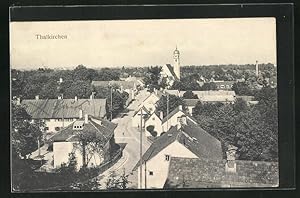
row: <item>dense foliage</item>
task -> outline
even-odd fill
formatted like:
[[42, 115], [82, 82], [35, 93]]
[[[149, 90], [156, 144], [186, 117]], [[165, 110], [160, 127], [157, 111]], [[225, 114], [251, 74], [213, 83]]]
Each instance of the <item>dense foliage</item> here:
[[256, 98], [259, 102], [256, 106], [247, 106], [246, 102], [241, 99], [237, 100], [234, 104], [224, 104], [220, 103], [212, 104], [202, 104], [199, 102], [194, 109], [193, 115], [204, 129], [219, 139], [224, 143], [228, 144], [232, 144], [238, 147], [239, 159], [250, 160], [254, 160], [277, 161], [278, 157], [278, 137], [277, 102], [277, 90], [269, 87], [265, 87], [257, 93]]
[[183, 98], [173, 95], [169, 95], [169, 99], [168, 100], [168, 96], [162, 96], [158, 102], [157, 103], [157, 108], [156, 108], [158, 112], [163, 112], [164, 118], [167, 114], [167, 107], [169, 107], [169, 113], [170, 113], [176, 108], [180, 105], [182, 105], [183, 109], [185, 109], [185, 101], [184, 103]]
[[[38, 94], [40, 99], [56, 98], [61, 95], [66, 99], [74, 98], [76, 96], [79, 98], [89, 98], [93, 91], [96, 98], [107, 98], [107, 106], [108, 114], [109, 118], [111, 110], [114, 118], [119, 113], [124, 110], [125, 105], [128, 98], [128, 93], [124, 92], [122, 93], [118, 91], [118, 86], [111, 90], [110, 87], [94, 87], [91, 85], [91, 81], [96, 80], [106, 81], [113, 80], [119, 80], [120, 74], [121, 73], [120, 69], [112, 69], [104, 68], [99, 70], [89, 69], [81, 65], [80, 65], [73, 70], [60, 70], [42, 69], [26, 71], [12, 70], [12, 95], [24, 99], [32, 99]], [[113, 101], [113, 105], [111, 108], [111, 91], [112, 91]], [[62, 82], [59, 82], [60, 78], [62, 78]]]

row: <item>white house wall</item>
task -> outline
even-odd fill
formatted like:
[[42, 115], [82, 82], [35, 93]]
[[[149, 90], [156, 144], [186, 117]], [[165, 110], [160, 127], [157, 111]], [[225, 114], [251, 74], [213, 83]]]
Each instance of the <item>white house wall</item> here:
[[65, 118], [64, 121], [65, 122], [59, 121], [56, 119], [50, 119], [48, 120], [44, 120], [46, 128], [47, 126], [48, 128], [49, 129], [45, 131], [48, 132], [56, 132], [58, 131], [54, 129], [57, 127], [58, 127], [62, 128], [63, 126], [66, 127], [72, 123], [72, 122], [76, 120], [77, 119], [72, 119], [71, 121], [67, 121]]
[[[165, 182], [167, 178], [169, 169], [169, 161], [166, 161], [166, 155], [168, 155], [171, 157], [179, 157], [194, 158], [198, 158], [197, 156], [180, 143], [177, 140], [169, 145], [161, 151], [155, 156], [153, 158], [146, 162], [146, 172], [145, 169], [145, 164], [143, 164], [142, 171], [142, 188], [145, 188], [145, 171], [146, 173], [146, 187], [149, 188], [163, 188]], [[140, 170], [138, 166], [138, 182], [140, 182], [140, 178], [139, 180], [140, 174]], [[153, 171], [153, 176], [149, 175], [150, 171]]]
[[[146, 122], [145, 124], [145, 128], [146, 130], [148, 126], [153, 125], [154, 127], [154, 131], [158, 132], [157, 133], [157, 136], [160, 136], [162, 132], [162, 123], [159, 117], [153, 114], [152, 115]], [[152, 135], [148, 132], [147, 131], [146, 136], [150, 136]], [[153, 119], [154, 117], [154, 121]]]
[[[67, 164], [69, 160], [69, 154], [74, 151], [76, 159], [77, 163], [77, 169], [79, 170], [82, 166], [83, 165], [82, 161], [83, 161], [81, 149], [78, 143], [74, 142], [54, 142], [53, 145], [53, 150], [54, 168], [59, 168], [63, 162]], [[101, 150], [98, 154], [97, 152], [90, 154], [92, 153], [87, 153], [87, 154], [90, 159], [87, 166], [90, 167], [97, 166], [101, 164], [103, 162], [104, 158], [104, 152], [103, 154]], [[105, 151], [109, 147], [109, 143], [105, 145]]]
[[181, 111], [179, 111], [170, 118], [169, 119], [169, 120], [164, 122], [162, 126], [162, 128], [164, 132], [168, 131], [171, 127], [172, 126], [176, 126], [178, 123], [178, 117], [183, 116], [181, 115], [186, 115]]

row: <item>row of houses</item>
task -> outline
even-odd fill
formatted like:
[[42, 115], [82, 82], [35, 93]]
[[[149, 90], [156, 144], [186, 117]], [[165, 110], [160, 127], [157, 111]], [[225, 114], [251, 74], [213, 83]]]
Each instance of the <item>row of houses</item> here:
[[146, 136], [152, 136], [147, 129], [149, 126], [153, 126], [159, 137], [163, 132], [169, 131], [170, 127], [177, 123], [177, 119], [176, 116], [181, 116], [186, 114], [193, 115], [193, 110], [198, 102], [205, 103], [215, 103], [217, 102], [233, 104], [238, 97], [244, 100], [250, 105], [257, 103], [252, 96], [236, 96], [235, 91], [226, 91], [222, 90], [216, 91], [191, 91], [199, 97], [196, 99], [184, 99], [185, 105], [187, 112], [181, 107], [183, 106], [179, 106], [172, 111], [166, 116], [164, 117], [162, 112], [158, 112], [156, 109], [157, 103], [162, 96], [167, 94], [182, 97], [186, 91], [170, 90], [165, 90], [165, 92], [155, 90], [154, 92], [150, 93], [148, 97], [142, 102], [134, 114], [132, 120], [132, 126], [139, 128], [141, 127], [146, 129]]
[[[40, 120], [44, 121], [45, 125], [43, 129], [45, 142], [42, 142], [41, 146], [45, 147], [45, 153], [41, 153], [40, 148], [38, 152], [34, 152], [37, 156], [33, 155], [30, 157], [39, 159], [42, 155], [48, 162], [39, 169], [43, 171], [51, 171], [54, 169], [58, 168], [64, 163], [68, 163], [70, 153], [74, 153], [77, 160], [77, 169], [81, 168], [85, 161], [87, 167], [97, 166], [104, 162], [109, 160], [116, 145], [114, 138], [114, 131], [117, 126], [117, 124], [111, 122], [106, 119], [107, 108], [106, 103], [106, 99], [95, 99], [91, 94], [91, 97], [87, 99], [79, 99], [76, 97], [73, 99], [63, 99], [61, 96], [56, 99], [41, 99], [37, 96], [33, 99], [17, 100], [17, 105], [21, 105], [24, 106], [27, 112], [31, 117], [33, 122]], [[89, 135], [98, 139], [98, 147], [96, 150], [87, 148], [84, 156], [82, 148], [80, 145], [80, 138], [82, 134]], [[83, 155], [85, 158], [83, 161]]]
[[[273, 187], [278, 186], [278, 162], [262, 162], [239, 160], [236, 159], [236, 152], [238, 148], [230, 145], [225, 148], [221, 141], [201, 128], [191, 116], [185, 114], [181, 115], [175, 113], [172, 117], [177, 120], [176, 125], [172, 125], [166, 132], [156, 139], [144, 154], [141, 159], [136, 165], [133, 170], [138, 176], [138, 188], [207, 188], [230, 187]], [[227, 149], [225, 159], [223, 149]]]

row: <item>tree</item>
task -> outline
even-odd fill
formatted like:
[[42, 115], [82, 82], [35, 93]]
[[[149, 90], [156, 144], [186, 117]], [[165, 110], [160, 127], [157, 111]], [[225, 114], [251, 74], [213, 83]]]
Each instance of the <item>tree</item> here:
[[232, 90], [235, 91], [236, 94], [239, 95], [252, 95], [252, 91], [248, 85], [244, 82], [236, 82], [238, 83], [234, 83], [232, 87]]
[[201, 86], [201, 90], [217, 90], [217, 86], [214, 82], [210, 82], [208, 83], [204, 83], [202, 87]]
[[[169, 95], [169, 113], [171, 112], [180, 105], [182, 105], [184, 111], [186, 109], [185, 104], [185, 103], [182, 98], [174, 95]], [[157, 111], [162, 111], [165, 117], [167, 114], [167, 96], [162, 96], [157, 103]]]
[[[236, 104], [228, 104], [217, 106], [214, 104], [197, 104], [193, 112], [193, 116], [197, 119], [199, 125], [212, 135], [218, 138], [225, 144], [231, 144], [238, 147], [238, 158], [244, 160], [253, 160], [276, 161], [278, 157], [278, 137], [277, 130], [268, 120], [262, 111], [257, 108], [257, 106], [251, 107], [246, 106], [244, 100], [237, 100]], [[264, 111], [268, 111], [265, 108]]]
[[120, 175], [117, 175], [115, 171], [113, 171], [109, 176], [109, 177], [106, 182], [106, 189], [110, 190], [113, 189], [124, 189], [128, 188], [129, 181], [128, 178], [129, 175], [127, 175], [126, 176], [125, 171]]
[[64, 98], [73, 98], [76, 96], [79, 98], [89, 98], [92, 92], [92, 88], [89, 82], [87, 81], [77, 80], [75, 81], [67, 81], [63, 82], [61, 86], [61, 90], [64, 96]]
[[187, 91], [183, 94], [183, 98], [186, 99], [198, 99], [198, 96], [195, 94], [190, 90]]
[[[95, 91], [95, 98], [106, 98], [107, 100], [107, 109], [109, 113], [112, 109], [113, 117], [114, 117], [124, 110], [126, 103], [127, 99], [128, 101], [129, 94], [126, 92], [122, 92], [121, 94], [118, 90], [119, 88], [118, 86], [114, 86], [112, 90], [110, 87], [93, 87], [92, 89], [94, 93]], [[111, 109], [111, 90], [112, 92], [112, 97], [113, 101], [112, 104], [113, 104]], [[108, 117], [110, 117], [110, 114], [108, 114]]]
[[77, 134], [78, 140], [78, 145], [77, 147], [80, 151], [82, 155], [82, 167], [85, 168], [86, 168], [89, 162], [95, 154], [103, 156], [103, 140], [101, 136], [97, 135], [97, 132], [95, 131], [89, 131], [88, 133], [84, 132], [80, 132]]
[[31, 117], [26, 111], [24, 106], [18, 105], [14, 103], [16, 102], [12, 102], [12, 132], [11, 130], [12, 136], [12, 141], [11, 139], [12, 145], [12, 151], [13, 155], [20, 156], [24, 157], [23, 158], [23, 159], [27, 159], [27, 155], [37, 149], [38, 145], [38, 139], [41, 139], [44, 126], [44, 122], [39, 120], [34, 121], [36, 122], [31, 122]]
[[148, 87], [151, 93], [154, 89], [160, 89], [160, 85], [161, 75], [162, 67], [160, 66], [154, 66], [156, 67], [151, 66], [148, 70], [144, 78], [145, 85], [148, 86]]

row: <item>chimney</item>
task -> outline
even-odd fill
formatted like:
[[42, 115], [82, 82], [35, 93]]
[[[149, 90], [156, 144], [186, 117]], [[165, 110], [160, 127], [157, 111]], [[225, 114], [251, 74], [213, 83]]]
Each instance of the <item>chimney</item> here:
[[39, 100], [39, 95], [36, 95], [35, 98], [35, 100]]
[[90, 96], [90, 100], [94, 99], [94, 96], [95, 92], [92, 92]]
[[83, 116], [83, 112], [81, 108], [79, 111], [79, 118], [80, 120]]
[[232, 145], [228, 145], [227, 152], [226, 150], [226, 155], [227, 159], [225, 167], [226, 172], [230, 172], [235, 173], [236, 171], [236, 155], [237, 147], [236, 147]]
[[181, 112], [183, 110], [182, 105], [179, 105], [178, 107]]
[[60, 100], [63, 99], [63, 94], [62, 94], [58, 96], [59, 101]]
[[163, 117], [163, 111], [160, 111], [160, 118], [162, 121]]
[[258, 62], [256, 59], [256, 77], [258, 77], [259, 73]]
[[59, 83], [62, 83], [63, 81], [63, 79], [61, 78], [59, 78]]
[[16, 100], [16, 104], [19, 105], [21, 104], [21, 101], [19, 97], [17, 97]]
[[75, 95], [74, 101], [78, 101], [78, 97], [76, 96]]
[[154, 92], [157, 96], [157, 92], [158, 93], [156, 88], [154, 88]]
[[85, 118], [84, 123], [87, 124], [88, 124], [88, 114], [85, 114]]

